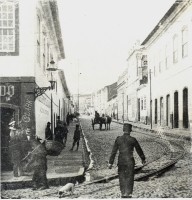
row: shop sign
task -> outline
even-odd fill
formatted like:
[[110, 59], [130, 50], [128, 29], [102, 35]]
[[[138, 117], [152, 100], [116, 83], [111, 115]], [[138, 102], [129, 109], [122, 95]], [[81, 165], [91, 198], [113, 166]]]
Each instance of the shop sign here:
[[14, 93], [15, 95], [15, 90], [14, 85], [1, 85], [0, 88], [0, 95], [1, 97], [5, 97], [6, 101], [10, 101], [11, 97], [13, 97]]

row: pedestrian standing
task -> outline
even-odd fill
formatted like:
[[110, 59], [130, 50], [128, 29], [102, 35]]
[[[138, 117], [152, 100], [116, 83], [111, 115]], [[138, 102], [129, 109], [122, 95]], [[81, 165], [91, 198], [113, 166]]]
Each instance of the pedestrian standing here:
[[22, 170], [21, 161], [23, 156], [22, 154], [22, 150], [21, 141], [19, 137], [19, 134], [16, 128], [14, 127], [10, 127], [10, 134], [9, 149], [11, 157], [11, 161], [13, 165], [13, 173], [14, 177], [18, 177], [22, 175]]
[[68, 131], [67, 124], [64, 122], [63, 125], [63, 142], [65, 148], [66, 146], [67, 139]]
[[70, 151], [73, 151], [73, 149], [77, 143], [77, 146], [76, 151], [78, 151], [80, 138], [81, 132], [79, 124], [76, 124], [76, 128], [74, 132], [73, 142], [72, 149], [71, 147]]
[[114, 161], [117, 151], [119, 151], [118, 162], [118, 170], [120, 187], [121, 193], [121, 197], [124, 198], [131, 198], [132, 196], [133, 189], [134, 183], [134, 171], [135, 161], [133, 155], [134, 148], [142, 160], [142, 164], [145, 164], [145, 156], [138, 142], [135, 138], [130, 136], [130, 134], [132, 130], [132, 126], [131, 124], [125, 123], [123, 126], [123, 130], [124, 134], [122, 136], [118, 136], [115, 141], [112, 151], [109, 161], [109, 166], [108, 164], [109, 169], [111, 169], [114, 162]]
[[67, 126], [69, 126], [70, 120], [70, 116], [68, 111], [66, 118]]
[[26, 166], [26, 171], [28, 168], [32, 168], [34, 171], [32, 180], [33, 182], [33, 190], [37, 190], [38, 189], [42, 190], [47, 189], [49, 188], [46, 174], [47, 170], [47, 160], [46, 155], [47, 157], [47, 152], [45, 146], [36, 138], [32, 138], [30, 142], [32, 151], [30, 155], [30, 158]]
[[49, 122], [47, 122], [47, 125], [45, 131], [45, 139], [48, 140], [53, 140], [53, 137], [52, 132], [50, 127], [51, 123]]
[[57, 126], [55, 129], [54, 133], [55, 135], [55, 141], [60, 142], [62, 145], [63, 143], [63, 138], [64, 132], [63, 127], [61, 121], [58, 121]]

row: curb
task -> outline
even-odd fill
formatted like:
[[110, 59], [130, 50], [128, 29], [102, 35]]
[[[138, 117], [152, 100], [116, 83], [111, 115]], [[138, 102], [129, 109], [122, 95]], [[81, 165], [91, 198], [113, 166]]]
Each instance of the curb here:
[[[170, 137], [179, 139], [183, 139], [187, 141], [191, 141], [192, 139], [190, 136], [181, 135], [177, 135], [173, 133], [166, 132], [166, 130], [162, 130], [165, 132], [163, 132], [165, 135]], [[128, 123], [132, 124], [132, 126], [145, 131], [148, 132], [153, 133], [157, 133], [159, 132], [153, 129], [152, 130], [144, 127], [140, 127], [136, 124], [131, 122]], [[123, 126], [123, 122], [113, 121], [115, 123], [122, 124]]]
[[[57, 186], [64, 185], [69, 182], [75, 182], [76, 180], [81, 183], [82, 181], [83, 183], [84, 177], [84, 170], [80, 170], [83, 171], [83, 174], [71, 177], [66, 177], [50, 178], [48, 180], [48, 185], [51, 186]], [[1, 182], [1, 190], [5, 190], [12, 189], [10, 190], [18, 189], [31, 188], [33, 187], [33, 183], [32, 180], [28, 180], [24, 181]]]

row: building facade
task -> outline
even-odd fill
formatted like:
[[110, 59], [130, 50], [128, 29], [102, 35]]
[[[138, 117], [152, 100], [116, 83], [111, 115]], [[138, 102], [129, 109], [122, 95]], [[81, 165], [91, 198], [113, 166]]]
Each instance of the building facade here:
[[192, 15], [192, 5], [191, 1], [176, 1], [171, 7], [152, 31], [142, 43], [145, 47], [147, 52], [148, 65], [149, 69], [149, 75], [151, 75], [151, 107], [147, 108], [149, 113], [151, 108], [152, 119], [152, 126], [159, 127], [174, 128], [184, 130], [189, 130], [192, 122], [192, 81], [191, 77], [192, 71]]
[[127, 88], [128, 74], [127, 69], [118, 77], [117, 86], [117, 101], [118, 105], [117, 103], [118, 109], [118, 119], [123, 120], [121, 121], [127, 120], [128, 112], [126, 111], [128, 111], [127, 107], [128, 103], [127, 94]]
[[[57, 70], [58, 62], [65, 57], [59, 20], [57, 2], [55, 1], [27, 1], [23, 0], [15, 1], [9, 0], [11, 1], [0, 1], [0, 60], [2, 68], [0, 75], [0, 94], [1, 100], [0, 104], [1, 112], [1, 125], [2, 153], [1, 157], [6, 158], [8, 148], [9, 136], [10, 131], [8, 125], [12, 121], [16, 121], [17, 125], [21, 126], [23, 129], [30, 128], [32, 133], [43, 139], [45, 138], [45, 128], [48, 121], [52, 123], [51, 129], [53, 133], [58, 116], [63, 120], [69, 108], [68, 100], [70, 95], [66, 83], [64, 73], [62, 70]], [[10, 161], [5, 159], [2, 163], [2, 167]]]
[[140, 81], [141, 63], [143, 47], [141, 47], [139, 42], [140, 41], [136, 42], [132, 49], [130, 50], [129, 55], [127, 61], [128, 65], [128, 69], [127, 74], [128, 72], [127, 90], [126, 89], [127, 97], [127, 119], [128, 121], [137, 122], [140, 120], [140, 101], [138, 98], [138, 89], [140, 85]]

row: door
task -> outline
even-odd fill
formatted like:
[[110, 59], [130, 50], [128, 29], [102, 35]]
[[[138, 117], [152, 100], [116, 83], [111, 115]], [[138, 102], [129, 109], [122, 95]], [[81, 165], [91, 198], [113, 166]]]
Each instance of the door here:
[[188, 115], [188, 90], [186, 87], [183, 91], [183, 128], [188, 128], [188, 122], [189, 124], [188, 120], [189, 122]]
[[140, 121], [140, 99], [138, 99], [138, 121]]
[[170, 124], [170, 95], [167, 95], [166, 100], [166, 125], [169, 126]]
[[12, 119], [14, 115], [14, 110], [10, 108], [0, 108], [1, 118], [1, 170], [4, 171], [12, 170], [11, 157], [10, 159], [9, 150], [9, 145], [10, 135], [9, 124]]
[[174, 95], [174, 128], [178, 128], [179, 126], [179, 112], [178, 97], [178, 92], [175, 92]]

